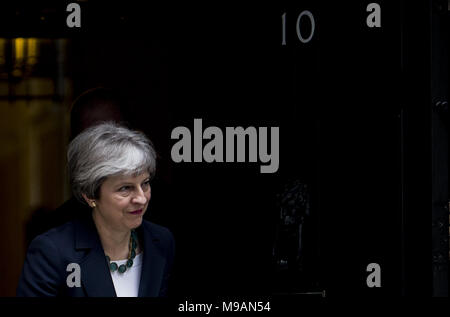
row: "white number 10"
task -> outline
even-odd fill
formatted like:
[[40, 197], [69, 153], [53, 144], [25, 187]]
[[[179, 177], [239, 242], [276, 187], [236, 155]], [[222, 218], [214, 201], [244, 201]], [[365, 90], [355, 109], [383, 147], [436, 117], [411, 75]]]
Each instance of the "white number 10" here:
[[[315, 20], [313, 15], [310, 11], [306, 10], [300, 13], [297, 19], [296, 24], [296, 32], [299, 40], [303, 43], [309, 43], [312, 38], [314, 34], [315, 28]], [[311, 25], [311, 30], [309, 36], [306, 38], [303, 37], [300, 30], [300, 23], [302, 19], [300, 19], [304, 16], [305, 16], [309, 18]], [[283, 13], [282, 18], [282, 45], [286, 45], [286, 13]]]

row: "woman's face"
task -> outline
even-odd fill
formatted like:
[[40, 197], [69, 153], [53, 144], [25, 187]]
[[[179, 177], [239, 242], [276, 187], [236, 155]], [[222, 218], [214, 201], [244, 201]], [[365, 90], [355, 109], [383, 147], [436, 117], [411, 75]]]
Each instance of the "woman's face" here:
[[114, 230], [121, 231], [130, 230], [140, 226], [142, 222], [143, 216], [147, 208], [151, 196], [150, 179], [148, 172], [135, 176], [112, 176], [107, 178], [100, 187], [100, 198], [96, 200], [96, 207], [94, 211], [98, 213], [104, 224]]

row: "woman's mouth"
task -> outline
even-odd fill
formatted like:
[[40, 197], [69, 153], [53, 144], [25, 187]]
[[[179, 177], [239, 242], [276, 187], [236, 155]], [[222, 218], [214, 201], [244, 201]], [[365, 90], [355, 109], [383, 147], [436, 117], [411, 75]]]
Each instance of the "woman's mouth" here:
[[137, 215], [141, 214], [143, 211], [143, 209], [137, 209], [139, 210], [131, 211], [130, 214]]

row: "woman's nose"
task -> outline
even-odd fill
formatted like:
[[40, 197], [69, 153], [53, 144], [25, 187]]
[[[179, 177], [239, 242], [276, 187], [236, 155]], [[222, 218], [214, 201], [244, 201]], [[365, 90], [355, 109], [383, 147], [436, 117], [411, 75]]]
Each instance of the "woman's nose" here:
[[145, 205], [143, 204], [146, 204], [148, 200], [144, 192], [139, 188], [137, 192], [133, 198], [133, 203]]

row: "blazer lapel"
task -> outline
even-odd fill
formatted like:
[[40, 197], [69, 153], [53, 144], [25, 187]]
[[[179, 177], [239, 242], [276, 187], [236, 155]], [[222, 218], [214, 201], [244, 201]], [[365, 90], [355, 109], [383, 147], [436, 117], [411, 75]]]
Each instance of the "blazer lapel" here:
[[90, 249], [87, 255], [80, 264], [82, 285], [84, 288], [88, 297], [116, 297], [116, 293], [115, 290], [101, 243], [94, 223], [90, 214], [89, 217], [77, 223], [76, 229], [75, 246], [76, 249]]
[[140, 228], [141, 237], [141, 241], [143, 241], [143, 250], [144, 248], [142, 269], [140, 282], [138, 296], [141, 297], [158, 297], [161, 286], [164, 270], [166, 259], [161, 254], [156, 245], [159, 243], [159, 239], [152, 236], [150, 231], [145, 228], [143, 223]]

